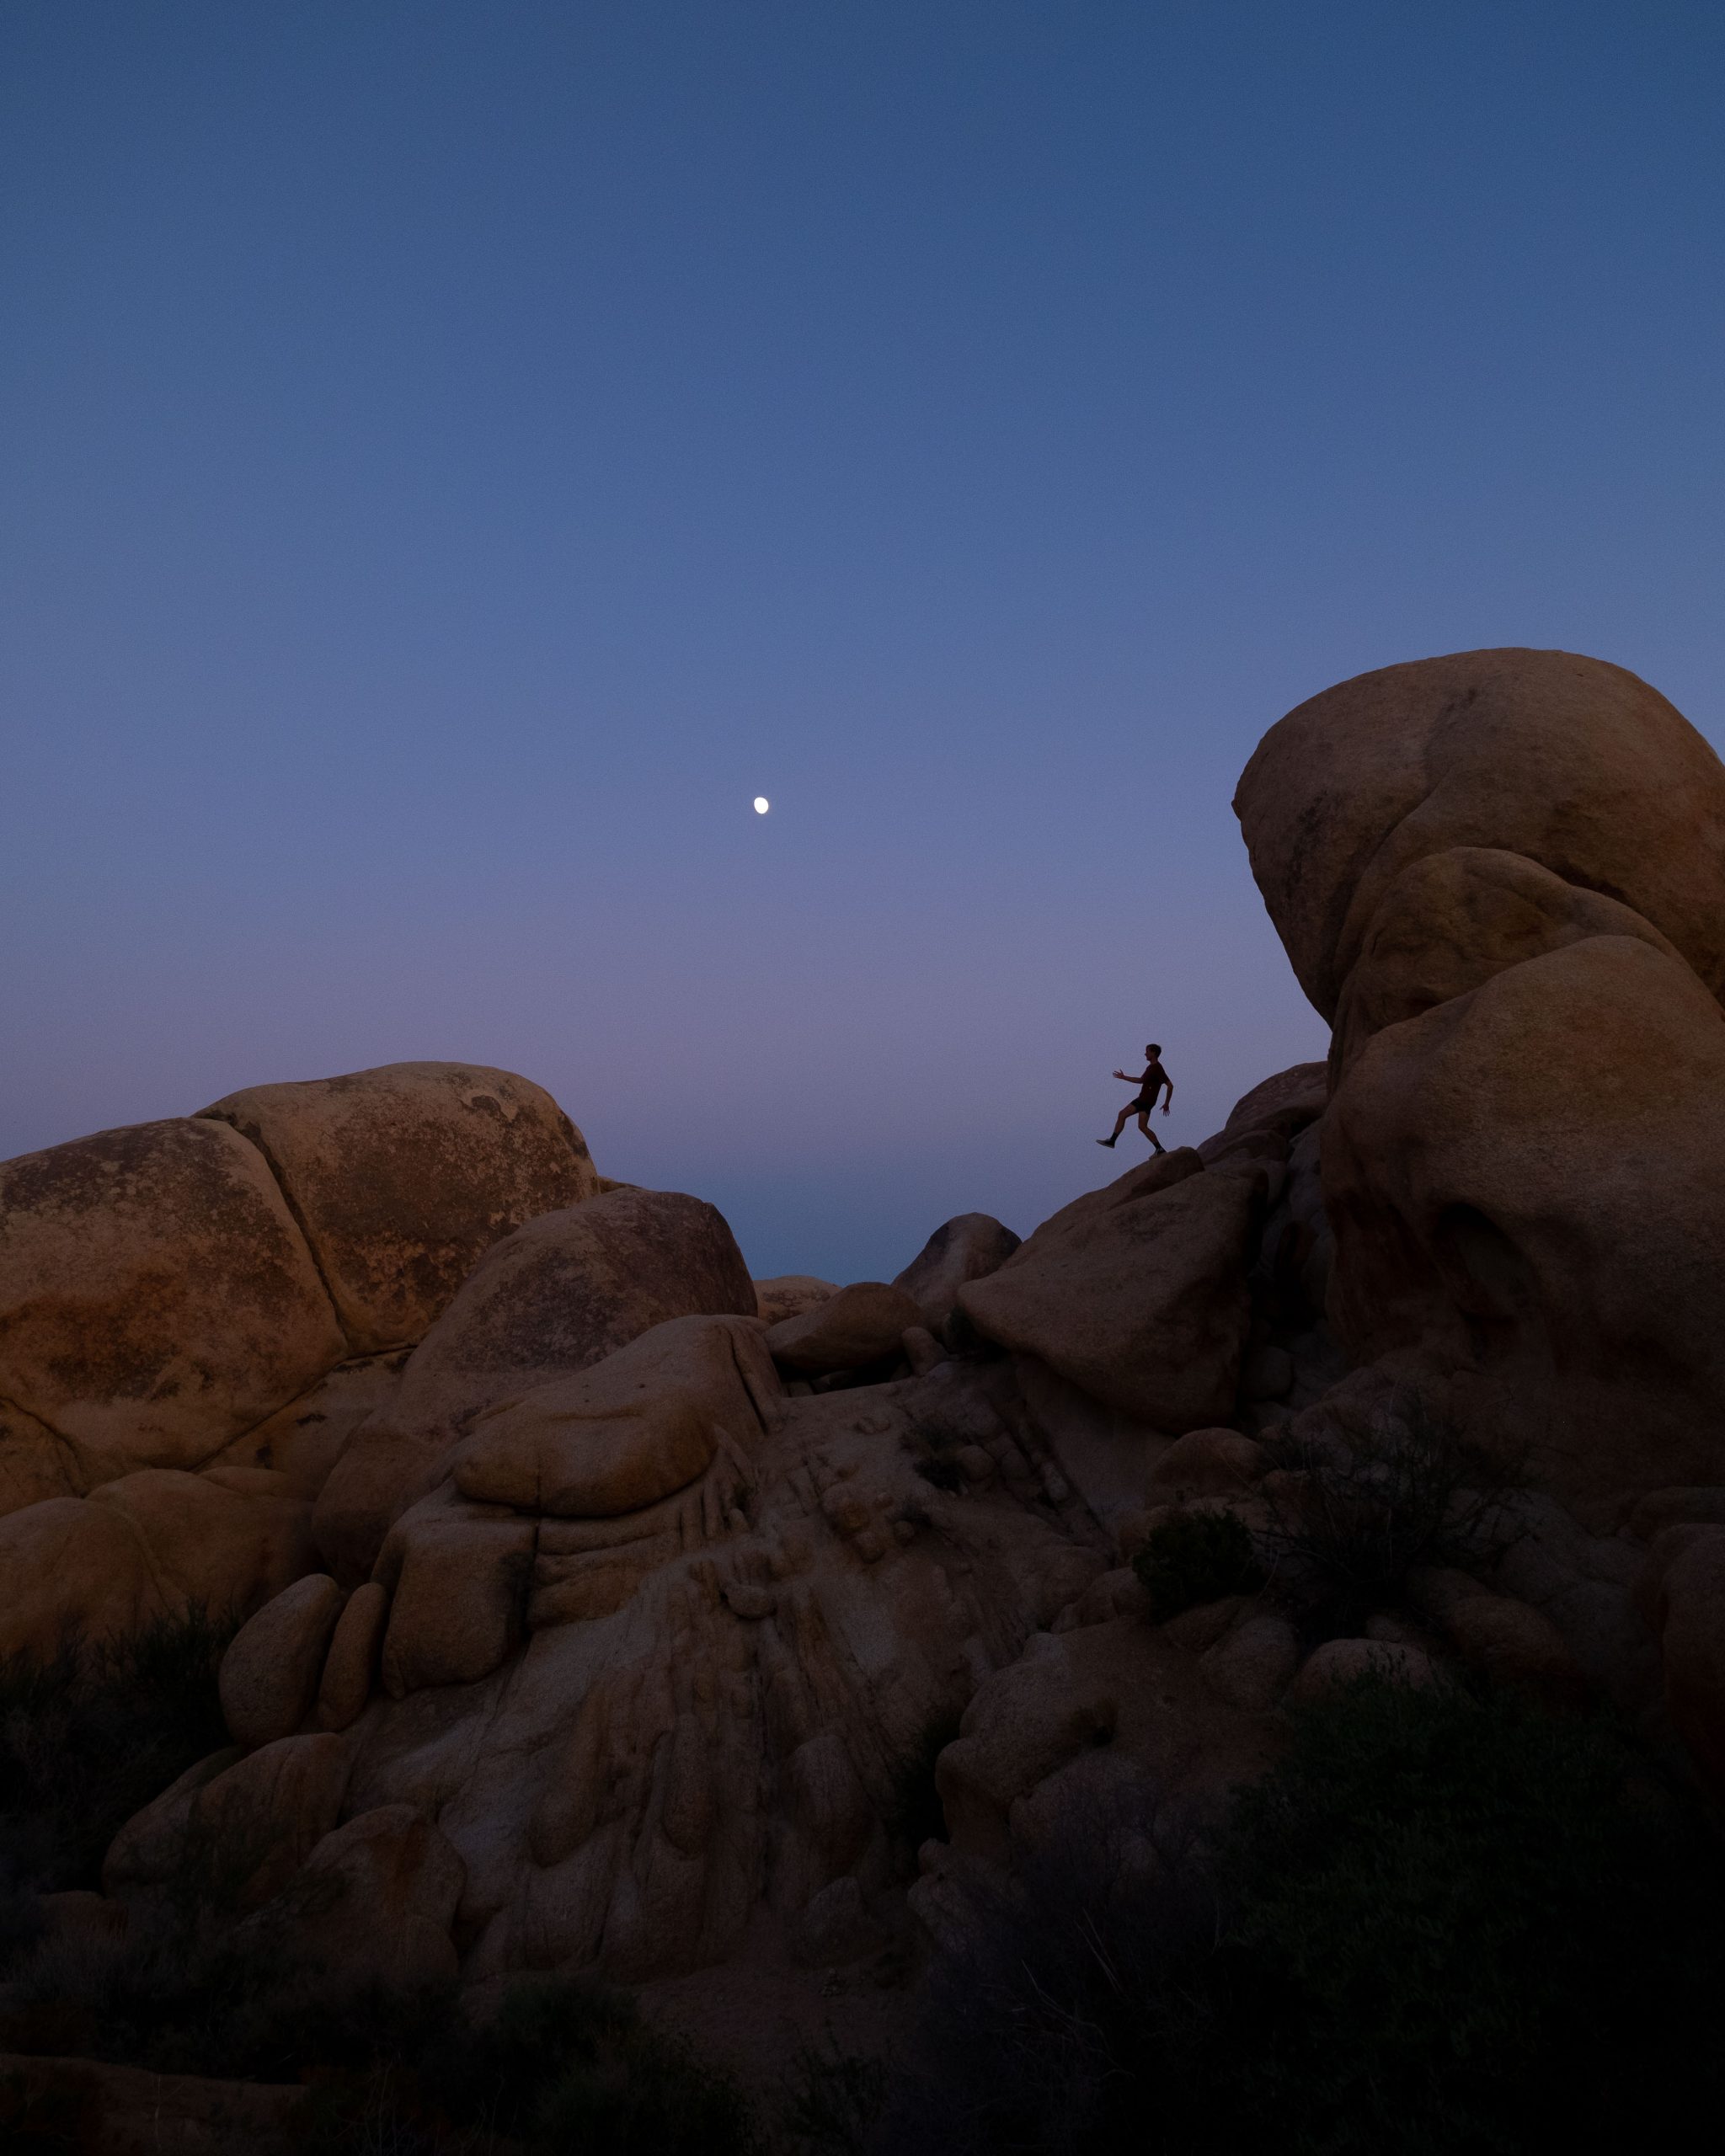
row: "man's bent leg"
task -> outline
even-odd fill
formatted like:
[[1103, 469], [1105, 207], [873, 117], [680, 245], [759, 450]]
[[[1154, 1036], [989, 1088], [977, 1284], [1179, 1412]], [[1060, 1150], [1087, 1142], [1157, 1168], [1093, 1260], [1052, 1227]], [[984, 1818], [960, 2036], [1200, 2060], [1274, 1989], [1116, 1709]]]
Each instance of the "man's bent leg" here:
[[1113, 1133], [1108, 1138], [1095, 1141], [1100, 1145], [1113, 1148], [1133, 1112], [1132, 1107], [1130, 1104], [1119, 1112]]

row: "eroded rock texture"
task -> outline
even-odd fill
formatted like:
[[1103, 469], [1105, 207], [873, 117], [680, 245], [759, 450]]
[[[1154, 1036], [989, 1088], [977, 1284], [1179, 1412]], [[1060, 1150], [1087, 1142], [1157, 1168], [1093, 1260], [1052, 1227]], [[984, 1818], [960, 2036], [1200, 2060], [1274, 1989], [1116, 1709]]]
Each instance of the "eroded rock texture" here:
[[415, 1064], [239, 1093], [198, 1115], [105, 1132], [0, 1165], [0, 1533], [8, 1590], [0, 1605], [0, 1641], [40, 1641], [67, 1625], [103, 1634], [195, 1601], [241, 1613], [307, 1567], [309, 1507], [357, 1428], [377, 1414], [400, 1382], [403, 1350], [435, 1323], [479, 1256], [527, 1219], [592, 1196], [598, 1184], [580, 1134], [542, 1089], [510, 1074], [468, 1065]]
[[1664, 698], [1622, 670], [1567, 654], [1508, 649], [1384, 669], [1313, 697], [1271, 729], [1247, 768], [1236, 801], [1260, 889], [1308, 995], [1336, 1027], [1321, 1174], [1335, 1251], [1329, 1309], [1353, 1357], [1450, 1376], [1472, 1425], [1529, 1455], [1529, 1472], [1602, 1528], [1616, 1524], [1652, 1488], [1717, 1481], [1725, 1465], [1725, 1160], [1715, 1113], [1725, 1066], [1725, 773], [1712, 750]]

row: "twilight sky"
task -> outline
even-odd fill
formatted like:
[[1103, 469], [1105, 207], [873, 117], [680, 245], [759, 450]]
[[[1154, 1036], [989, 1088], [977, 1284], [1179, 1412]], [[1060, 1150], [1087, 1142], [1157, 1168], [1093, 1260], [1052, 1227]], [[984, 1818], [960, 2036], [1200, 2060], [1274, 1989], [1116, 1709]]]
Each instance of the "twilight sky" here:
[[1391, 660], [1503, 642], [1568, 647], [1628, 664], [1725, 741], [1725, 10], [1717, 3], [1325, 0], [10, 0], [0, 23], [0, 1155], [198, 1106], [241, 1085], [428, 1057], [503, 1064], [548, 1085], [585, 1129], [603, 1172], [705, 1194], [724, 1208], [756, 1271], [889, 1275], [950, 1213], [989, 1209], [1020, 1230], [1139, 1157], [1094, 1148], [1124, 1091], [1107, 1074], [1157, 1038], [1177, 1082], [1171, 1139], [1197, 1141], [1249, 1084], [1325, 1046], [1261, 910], [1228, 803], [1241, 765], [1281, 712], [1328, 683]]

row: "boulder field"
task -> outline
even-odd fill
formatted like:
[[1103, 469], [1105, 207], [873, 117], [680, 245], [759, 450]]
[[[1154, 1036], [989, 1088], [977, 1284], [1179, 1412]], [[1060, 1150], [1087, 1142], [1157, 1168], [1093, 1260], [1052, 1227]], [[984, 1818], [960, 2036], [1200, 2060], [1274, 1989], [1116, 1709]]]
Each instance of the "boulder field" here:
[[[964, 1917], [965, 1882], [1135, 1784], [1204, 1799], [1259, 1772], [1283, 1742], [1283, 1709], [1371, 1666], [1423, 1684], [1462, 1668], [1562, 1703], [1603, 1696], [1718, 1796], [1725, 1775], [1725, 770], [1674, 709], [1622, 670], [1568, 654], [1508, 649], [1393, 666], [1313, 697], [1265, 735], [1236, 798], [1253, 874], [1332, 1052], [1255, 1086], [1212, 1139], [1146, 1161], [1019, 1238], [980, 1214], [945, 1223], [893, 1282], [751, 1278], [724, 1218], [697, 1198], [603, 1181], [569, 1117], [525, 1079], [462, 1065], [412, 1065], [237, 1093], [190, 1117], [103, 1134], [0, 1166], [0, 1651], [45, 1652], [200, 1605], [238, 1624], [219, 1673], [230, 1743], [156, 1796], [108, 1850], [104, 1893], [132, 1911], [168, 1892], [189, 1845], [244, 1854], [247, 1910], [317, 1909], [337, 1961], [478, 1986], [520, 1970], [598, 1970], [691, 2020], [865, 1967], [888, 1989]], [[1435, 1429], [1469, 1468], [1450, 1496], [1514, 1520], [1472, 1566], [1430, 1561], [1324, 1625], [1276, 1566], [1317, 1502]], [[1142, 1557], [1208, 1514], [1263, 1561], [1172, 1608]]]

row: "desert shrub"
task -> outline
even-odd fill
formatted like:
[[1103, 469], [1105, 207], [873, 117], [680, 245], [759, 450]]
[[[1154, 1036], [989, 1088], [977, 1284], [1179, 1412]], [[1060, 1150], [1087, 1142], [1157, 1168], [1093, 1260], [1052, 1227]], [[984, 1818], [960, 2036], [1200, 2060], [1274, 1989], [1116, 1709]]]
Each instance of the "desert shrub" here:
[[376, 2042], [369, 2071], [323, 2073], [314, 2103], [312, 2144], [324, 2156], [357, 2156], [370, 2148], [440, 2150], [502, 2143], [539, 2156], [579, 2149], [591, 2156], [748, 2156], [756, 2140], [750, 2109], [732, 2080], [645, 2023], [632, 1999], [609, 1988], [573, 1980], [546, 1979], [513, 1986], [494, 2021], [475, 2024], [449, 1997], [405, 2002], [413, 2025]]
[[[47, 1657], [20, 1652], [0, 1659], [0, 1883], [8, 1880], [15, 1895], [98, 1885], [101, 1859], [117, 1829], [190, 1765], [227, 1742], [215, 1682], [216, 1668], [234, 1625], [195, 1605], [112, 1641], [88, 1641], [71, 1634]], [[13, 1948], [25, 1943], [14, 1921]]]
[[1154, 1526], [1134, 1560], [1134, 1569], [1148, 1593], [1153, 1619], [1161, 1623], [1189, 1608], [1236, 1593], [1255, 1592], [1265, 1581], [1251, 1533], [1237, 1516], [1226, 1511], [1198, 1510], [1180, 1513]]
[[1194, 2069], [1193, 2035], [1203, 2018], [1188, 2003], [1188, 1970], [1202, 1967], [1217, 1926], [1215, 1882], [1191, 1815], [1140, 1787], [1068, 1805], [1055, 1833], [1023, 1853], [1010, 1878], [979, 1870], [964, 1883], [965, 1920], [927, 1975], [921, 2039], [895, 2078], [870, 2148], [884, 2156], [1094, 2156], [1173, 2147], [1164, 2125]]
[[[969, 1943], [936, 1972], [922, 2075], [896, 2099], [888, 2148], [997, 2156], [1214, 2155], [1270, 2143], [1306, 2156], [1539, 2156], [1549, 2147], [1589, 2152], [1679, 2137], [1685, 2118], [1713, 2115], [1725, 2089], [1716, 2020], [1725, 1981], [1725, 1869], [1716, 1837], [1609, 1723], [1549, 1716], [1507, 1697], [1413, 1690], [1367, 1678], [1295, 1716], [1289, 1753], [1202, 1843], [1181, 1854], [1154, 1817], [1084, 1822], [974, 1909]], [[1158, 1862], [1132, 1861], [1134, 1844], [1157, 1850]]]
[[1291, 1485], [1270, 1481], [1266, 1489], [1273, 1518], [1260, 1542], [1279, 1593], [1303, 1609], [1314, 1634], [1356, 1632], [1371, 1614], [1403, 1600], [1409, 1572], [1423, 1566], [1454, 1566], [1474, 1570], [1489, 1562], [1512, 1535], [1505, 1470], [1465, 1446], [1453, 1426], [1429, 1411], [1418, 1396], [1408, 1394], [1365, 1430], [1346, 1438], [1334, 1432], [1313, 1441], [1284, 1440], [1278, 1449], [1278, 1465], [1296, 1474]]
[[800, 2047], [793, 2056], [786, 2077], [786, 2091], [780, 2121], [782, 2134], [794, 2147], [814, 2156], [862, 2156], [887, 2097], [888, 2068], [881, 2058], [845, 2052], [829, 2027], [821, 2043]]

